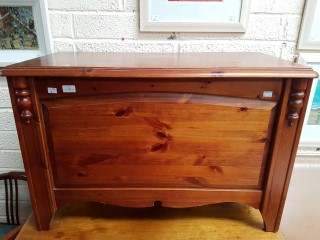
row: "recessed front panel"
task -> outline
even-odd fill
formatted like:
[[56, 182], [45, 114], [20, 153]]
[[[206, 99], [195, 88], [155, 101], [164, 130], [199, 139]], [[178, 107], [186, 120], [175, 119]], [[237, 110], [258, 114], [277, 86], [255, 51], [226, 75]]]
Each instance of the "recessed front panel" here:
[[261, 188], [261, 177], [266, 160], [267, 146], [270, 139], [275, 102], [239, 98], [223, 97], [204, 95], [172, 93], [134, 93], [132, 94], [113, 94], [91, 97], [77, 97], [61, 99], [53, 99], [42, 102], [44, 113], [55, 183], [56, 187], [82, 187], [86, 186], [105, 187], [138, 187], [225, 188], [244, 188], [257, 189]]

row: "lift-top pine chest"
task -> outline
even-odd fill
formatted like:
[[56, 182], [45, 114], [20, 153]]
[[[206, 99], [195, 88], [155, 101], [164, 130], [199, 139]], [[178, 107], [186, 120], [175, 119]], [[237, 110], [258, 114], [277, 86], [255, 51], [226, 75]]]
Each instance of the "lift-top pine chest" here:
[[131, 207], [149, 207], [159, 200], [165, 207], [188, 207], [223, 202], [239, 202], [260, 209], [267, 231], [278, 231], [312, 81], [318, 75], [309, 68], [262, 54], [248, 53], [143, 54], [107, 53], [57, 53], [6, 67], [2, 72], [8, 79], [13, 108], [31, 196], [34, 215], [38, 230], [47, 230], [54, 212], [64, 204], [76, 201], [96, 201]]

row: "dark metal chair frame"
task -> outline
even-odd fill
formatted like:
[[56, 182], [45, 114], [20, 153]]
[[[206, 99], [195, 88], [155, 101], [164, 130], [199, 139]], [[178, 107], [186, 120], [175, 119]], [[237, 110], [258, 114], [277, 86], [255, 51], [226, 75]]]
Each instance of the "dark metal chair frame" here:
[[[25, 172], [17, 172], [14, 171], [6, 173], [0, 174], [0, 181], [3, 180], [5, 186], [6, 212], [7, 224], [10, 225], [20, 225], [19, 214], [18, 201], [19, 203], [18, 192], [18, 180], [27, 181], [26, 177]], [[19, 232], [20, 228], [17, 227], [17, 231], [15, 228], [14, 233], [10, 233], [3, 237], [2, 239], [14, 239], [15, 237]], [[13, 185], [15, 190], [15, 195], [13, 192]]]

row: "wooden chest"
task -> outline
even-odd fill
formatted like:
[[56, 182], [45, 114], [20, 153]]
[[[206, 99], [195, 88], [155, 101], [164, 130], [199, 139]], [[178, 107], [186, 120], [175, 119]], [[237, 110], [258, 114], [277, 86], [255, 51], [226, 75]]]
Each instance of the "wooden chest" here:
[[318, 75], [309, 68], [262, 54], [242, 53], [150, 54], [92, 53], [58, 53], [6, 67], [1, 74], [7, 76], [23, 158], [28, 179], [34, 214], [38, 230], [47, 230], [54, 212], [62, 205], [76, 201], [96, 201], [131, 207], [148, 207], [157, 204], [167, 207], [190, 207], [222, 202], [240, 202], [261, 210], [267, 231], [278, 231], [312, 81]]

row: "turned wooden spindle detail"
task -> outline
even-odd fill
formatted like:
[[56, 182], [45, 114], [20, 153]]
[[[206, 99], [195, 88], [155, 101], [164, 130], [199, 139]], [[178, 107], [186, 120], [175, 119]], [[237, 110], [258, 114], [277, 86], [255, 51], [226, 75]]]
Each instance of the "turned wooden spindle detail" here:
[[292, 83], [290, 95], [289, 94], [288, 111], [287, 115], [288, 125], [290, 126], [295, 122], [297, 122], [300, 117], [300, 111], [303, 105], [303, 101], [305, 96], [305, 92], [307, 85], [307, 80], [305, 79], [301, 79], [297, 80], [294, 80]]
[[15, 94], [18, 107], [20, 111], [20, 116], [23, 121], [27, 124], [31, 124], [30, 123], [33, 117], [32, 108], [32, 102], [30, 96], [30, 92], [27, 87], [26, 79], [24, 78], [16, 78], [14, 80]]

